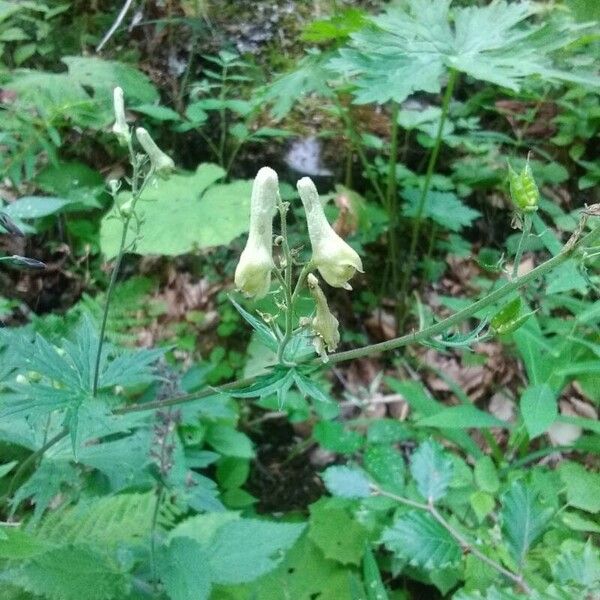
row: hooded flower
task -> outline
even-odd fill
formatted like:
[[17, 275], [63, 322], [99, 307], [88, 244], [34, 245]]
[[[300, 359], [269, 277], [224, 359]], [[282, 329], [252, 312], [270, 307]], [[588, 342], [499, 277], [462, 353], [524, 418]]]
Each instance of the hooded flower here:
[[352, 289], [348, 282], [354, 275], [356, 271], [363, 272], [361, 259], [357, 253], [335, 232], [326, 219], [315, 185], [310, 178], [306, 177], [298, 181], [297, 188], [305, 209], [309, 234], [313, 252], [312, 261], [325, 281], [331, 286]]
[[136, 135], [139, 142], [148, 156], [154, 169], [157, 174], [162, 176], [167, 175], [173, 170], [175, 166], [173, 160], [158, 147], [146, 129], [139, 127], [136, 130]]
[[310, 324], [312, 330], [315, 335], [313, 339], [313, 344], [318, 354], [326, 361], [327, 359], [326, 352], [331, 352], [335, 350], [340, 340], [339, 328], [339, 323], [330, 310], [325, 296], [319, 285], [318, 279], [311, 273], [307, 278], [308, 289], [316, 304], [316, 315]]
[[235, 271], [235, 281], [236, 287], [250, 297], [260, 298], [266, 295], [270, 289], [271, 279], [271, 272], [274, 266], [272, 255], [272, 221], [275, 210], [278, 191], [278, 178], [276, 172], [271, 168], [263, 167], [258, 172], [253, 185], [251, 201], [249, 236]]
[[114, 104], [115, 122], [112, 128], [113, 133], [117, 136], [122, 144], [127, 145], [132, 137], [126, 121], [124, 105], [124, 98], [123, 89], [120, 87], [116, 87], [113, 92]]

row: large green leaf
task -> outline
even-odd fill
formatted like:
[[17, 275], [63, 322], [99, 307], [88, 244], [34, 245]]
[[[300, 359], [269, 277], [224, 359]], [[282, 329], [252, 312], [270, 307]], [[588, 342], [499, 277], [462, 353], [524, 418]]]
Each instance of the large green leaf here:
[[[133, 252], [144, 255], [164, 255], [175, 256], [201, 249], [226, 244], [247, 230], [249, 223], [249, 203], [252, 183], [248, 181], [236, 181], [230, 184], [212, 185], [225, 174], [222, 168], [212, 164], [201, 164], [194, 173], [177, 174], [147, 187], [137, 205], [136, 210], [143, 219], [140, 235]], [[121, 237], [122, 223], [116, 216], [115, 207], [102, 220], [100, 237], [101, 249], [108, 259], [116, 255]], [[128, 194], [121, 194], [117, 201], [121, 203], [128, 201]], [[132, 227], [127, 242], [132, 244], [135, 234]]]
[[187, 537], [177, 537], [171, 540], [159, 562], [160, 575], [171, 600], [207, 600], [211, 589], [210, 572], [208, 568], [209, 556], [206, 549], [194, 539]]
[[526, 20], [538, 11], [537, 5], [528, 1], [513, 3], [499, 0], [482, 7], [475, 6], [450, 9], [451, 0], [410, 0], [401, 8], [393, 8], [381, 16], [373, 18], [371, 25], [352, 35], [352, 45], [339, 51], [339, 56], [329, 63], [333, 71], [343, 73], [353, 78], [357, 86], [356, 102], [361, 103], [396, 101], [401, 102], [414, 92], [421, 91], [436, 93], [440, 91], [442, 77], [451, 69], [463, 72], [474, 78], [519, 91], [525, 77], [542, 76], [547, 81], [572, 81], [599, 87], [600, 80], [596, 75], [554, 68], [552, 53], [564, 48], [582, 35], [581, 28], [564, 19], [547, 25], [531, 24]]
[[141, 103], [151, 103], [158, 99], [158, 92], [147, 76], [135, 68], [117, 61], [106, 60], [89, 56], [66, 56], [61, 59], [67, 66], [70, 79], [77, 82], [82, 86], [87, 86], [112, 98], [113, 89], [118, 86], [123, 88], [126, 100], [137, 101]]
[[360, 498], [367, 497], [371, 494], [369, 478], [359, 469], [346, 466], [331, 466], [323, 474], [323, 478], [325, 485], [330, 493], [335, 496], [346, 498]]
[[53, 600], [120, 600], [125, 597], [130, 585], [130, 579], [111, 558], [96, 551], [85, 545], [78, 546], [66, 546], [54, 549], [34, 557], [14, 572], [9, 572], [6, 578], [11, 582], [35, 594]]
[[528, 551], [539, 539], [545, 530], [552, 512], [551, 509], [543, 507], [531, 487], [517, 480], [502, 498], [502, 509], [501, 513], [502, 523], [502, 529], [509, 549], [513, 557], [520, 567], [523, 563]]
[[[452, 231], [459, 231], [465, 227], [468, 227], [476, 218], [480, 216], [480, 212], [466, 205], [454, 194], [450, 192], [430, 191], [427, 195], [423, 212], [423, 216], [430, 218], [439, 225]], [[408, 217], [415, 217], [418, 212], [419, 199], [421, 192], [416, 188], [409, 188], [401, 192], [406, 201], [403, 211], [403, 214]]]
[[345, 564], [359, 564], [363, 555], [368, 532], [347, 510], [339, 505], [340, 500], [321, 499], [310, 507], [309, 538], [320, 548], [326, 558]]
[[308, 536], [302, 536], [298, 542], [290, 551], [279, 567], [271, 573], [248, 585], [215, 589], [210, 600], [280, 600], [284, 599], [295, 600], [352, 600], [348, 583], [349, 570], [338, 563], [325, 559], [322, 553], [311, 541]]
[[532, 439], [544, 433], [557, 418], [558, 412], [556, 395], [552, 389], [546, 384], [540, 384], [538, 385], [530, 386], [522, 393], [520, 404], [521, 414], [530, 439]]
[[462, 555], [461, 548], [444, 527], [443, 527], [428, 514], [419, 510], [413, 510], [404, 514], [382, 533], [382, 541], [389, 550], [402, 559], [409, 561], [411, 565], [432, 569], [440, 569], [457, 563]]
[[438, 443], [432, 440], [427, 440], [421, 444], [413, 454], [411, 459], [410, 468], [411, 473], [416, 482], [420, 494], [428, 501], [436, 501], [442, 498], [446, 493], [449, 484], [453, 475], [453, 462]]
[[[226, 584], [247, 583], [275, 569], [283, 559], [286, 551], [292, 547], [305, 527], [305, 523], [285, 523], [255, 519], [241, 519], [238, 514], [224, 512], [195, 516], [183, 522], [172, 531], [166, 551], [170, 557], [168, 569], [164, 571], [162, 576], [173, 600], [206, 599], [213, 584]], [[197, 582], [199, 588], [194, 592], [194, 586]]]
[[592, 513], [596, 513], [600, 512], [600, 474], [593, 472], [587, 471], [584, 466], [573, 462], [565, 462], [560, 467], [559, 471], [562, 482], [564, 484], [568, 502], [570, 505]]

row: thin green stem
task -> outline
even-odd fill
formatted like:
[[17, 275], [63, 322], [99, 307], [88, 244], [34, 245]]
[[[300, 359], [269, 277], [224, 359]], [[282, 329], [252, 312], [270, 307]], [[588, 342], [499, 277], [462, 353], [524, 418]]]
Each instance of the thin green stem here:
[[285, 299], [285, 329], [284, 336], [278, 348], [277, 357], [278, 363], [285, 363], [284, 358], [284, 352], [287, 345], [291, 339], [293, 334], [293, 310], [292, 287], [292, 277], [293, 263], [291, 251], [289, 245], [287, 231], [287, 217], [288, 205], [278, 199], [278, 206], [281, 224], [281, 245], [285, 262], [283, 280], [283, 291]]
[[392, 276], [392, 286], [395, 294], [398, 288], [398, 245], [397, 241], [398, 229], [398, 213], [396, 168], [398, 149], [398, 123], [399, 103], [392, 101], [392, 106], [391, 117], [392, 121], [390, 147], [390, 154], [388, 164], [387, 198], [388, 216], [388, 254], [390, 261]]
[[522, 257], [526, 240], [529, 236], [532, 226], [532, 217], [529, 213], [525, 213], [523, 216], [522, 232], [519, 240], [517, 250], [515, 255], [511, 278], [514, 279], [518, 276], [518, 272]]
[[[585, 223], [583, 218], [582, 223], [564, 247], [561, 252], [517, 279], [507, 283], [474, 303], [437, 323], [419, 331], [379, 343], [370, 345], [352, 350], [329, 355], [328, 365], [373, 355], [416, 343], [422, 342], [442, 333], [473, 316], [483, 309], [498, 302], [506, 296], [548, 273], [563, 263], [571, 257], [577, 248], [592, 245], [595, 241], [600, 239], [600, 225], [582, 237], [583, 228]], [[126, 406], [116, 410], [117, 414], [149, 410], [187, 403], [207, 397], [217, 393], [226, 393], [239, 388], [244, 388], [256, 381], [255, 376], [227, 383], [218, 387], [212, 387], [193, 394], [143, 404]], [[315, 365], [322, 365], [322, 360], [314, 359], [310, 362]]]
[[336, 96], [334, 102], [345, 127], [346, 131], [351, 143], [358, 155], [366, 175], [383, 206], [387, 208], [387, 198], [378, 181], [373, 172], [373, 167], [369, 162], [362, 146], [359, 135], [354, 128], [352, 121], [349, 116], [346, 109]]
[[141, 196], [147, 184], [154, 177], [154, 172], [152, 168], [147, 172], [140, 186], [138, 182], [143, 162], [137, 159], [131, 140], [129, 146], [130, 159], [133, 169], [131, 184], [132, 204], [128, 215], [124, 218], [121, 238], [117, 255], [112, 271], [106, 296], [103, 312], [95, 361], [92, 394], [95, 398], [97, 394], [99, 381], [101, 360], [110, 306], [111, 301], [125, 251], [126, 242], [129, 229], [129, 225], [134, 215], [137, 202]]
[[336, 353], [329, 356], [329, 364], [351, 360], [396, 349], [411, 344], [422, 342], [442, 333], [447, 330], [473, 316], [483, 309], [493, 304], [532, 281], [544, 275], [566, 261], [573, 253], [576, 248], [582, 246], [588, 246], [600, 237], [600, 227], [598, 227], [582, 237], [576, 232], [560, 253], [518, 278], [507, 283], [470, 305], [437, 323], [419, 331], [404, 335], [387, 341], [348, 351]]
[[120, 268], [124, 252], [129, 225], [131, 217], [130, 216], [125, 219], [117, 257], [113, 267], [109, 284], [106, 295], [101, 324], [94, 368], [94, 376], [92, 394], [94, 398], [97, 394], [99, 381], [101, 357], [103, 348], [110, 304]]
[[441, 146], [443, 130], [448, 114], [454, 88], [457, 78], [457, 71], [451, 68], [442, 104], [440, 119], [434, 144], [429, 159], [424, 183], [420, 195], [416, 213], [412, 223], [412, 230], [408, 256], [400, 287], [400, 292], [397, 298], [400, 304], [400, 318], [398, 322], [398, 330], [402, 330], [408, 313], [406, 309], [408, 285], [412, 275], [416, 254], [416, 249], [419, 237], [426, 200], [429, 192], [432, 178]]
[[373, 492], [377, 495], [385, 496], [398, 502], [427, 512], [457, 541], [463, 550], [472, 554], [489, 566], [517, 585], [527, 594], [532, 593], [528, 585], [524, 580], [522, 575], [509, 570], [483, 553], [472, 543], [452, 526], [439, 512], [431, 501], [428, 504], [416, 502], [407, 498], [388, 492], [377, 487], [373, 487]]

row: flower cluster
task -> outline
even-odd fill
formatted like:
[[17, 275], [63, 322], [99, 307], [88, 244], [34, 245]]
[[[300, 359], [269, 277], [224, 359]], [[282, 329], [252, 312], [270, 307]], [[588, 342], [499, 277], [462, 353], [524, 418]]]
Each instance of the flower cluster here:
[[[313, 335], [313, 342], [318, 353], [326, 359], [326, 351], [334, 351], [340, 340], [338, 320], [332, 314], [317, 278], [311, 271], [317, 271], [329, 286], [351, 290], [349, 281], [357, 271], [363, 273], [361, 258], [333, 229], [327, 220], [316, 187], [310, 178], [306, 177], [297, 181], [297, 189], [306, 213], [307, 226], [312, 249], [312, 256], [304, 266], [298, 285], [293, 293], [291, 289], [287, 289], [287, 304], [284, 309], [291, 312], [297, 289], [305, 282], [315, 302], [315, 316], [311, 319], [306, 319], [301, 322], [309, 327]], [[282, 203], [279, 195], [277, 174], [271, 168], [263, 167], [258, 173], [254, 181], [251, 199], [249, 235], [235, 272], [235, 283], [237, 288], [249, 297], [258, 298], [264, 297], [270, 290], [272, 274], [274, 270], [284, 286], [290, 287], [291, 277], [284, 277], [273, 260], [273, 243], [272, 222], [276, 209], [280, 209], [283, 226], [287, 206]], [[279, 265], [284, 273], [291, 273], [292, 263], [291, 251]], [[287, 239], [278, 238], [277, 242], [281, 242], [287, 249]], [[285, 227], [281, 228], [285, 237]]]

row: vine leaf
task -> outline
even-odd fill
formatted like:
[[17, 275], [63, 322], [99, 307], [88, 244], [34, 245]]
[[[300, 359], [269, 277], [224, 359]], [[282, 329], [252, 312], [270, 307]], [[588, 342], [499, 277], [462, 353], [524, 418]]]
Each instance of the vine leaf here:
[[385, 529], [382, 536], [382, 541], [388, 549], [397, 556], [406, 560], [412, 565], [429, 569], [440, 569], [456, 564], [462, 556], [461, 548], [447, 530], [431, 517], [428, 513], [418, 510], [413, 510], [404, 514], [391, 526]]

